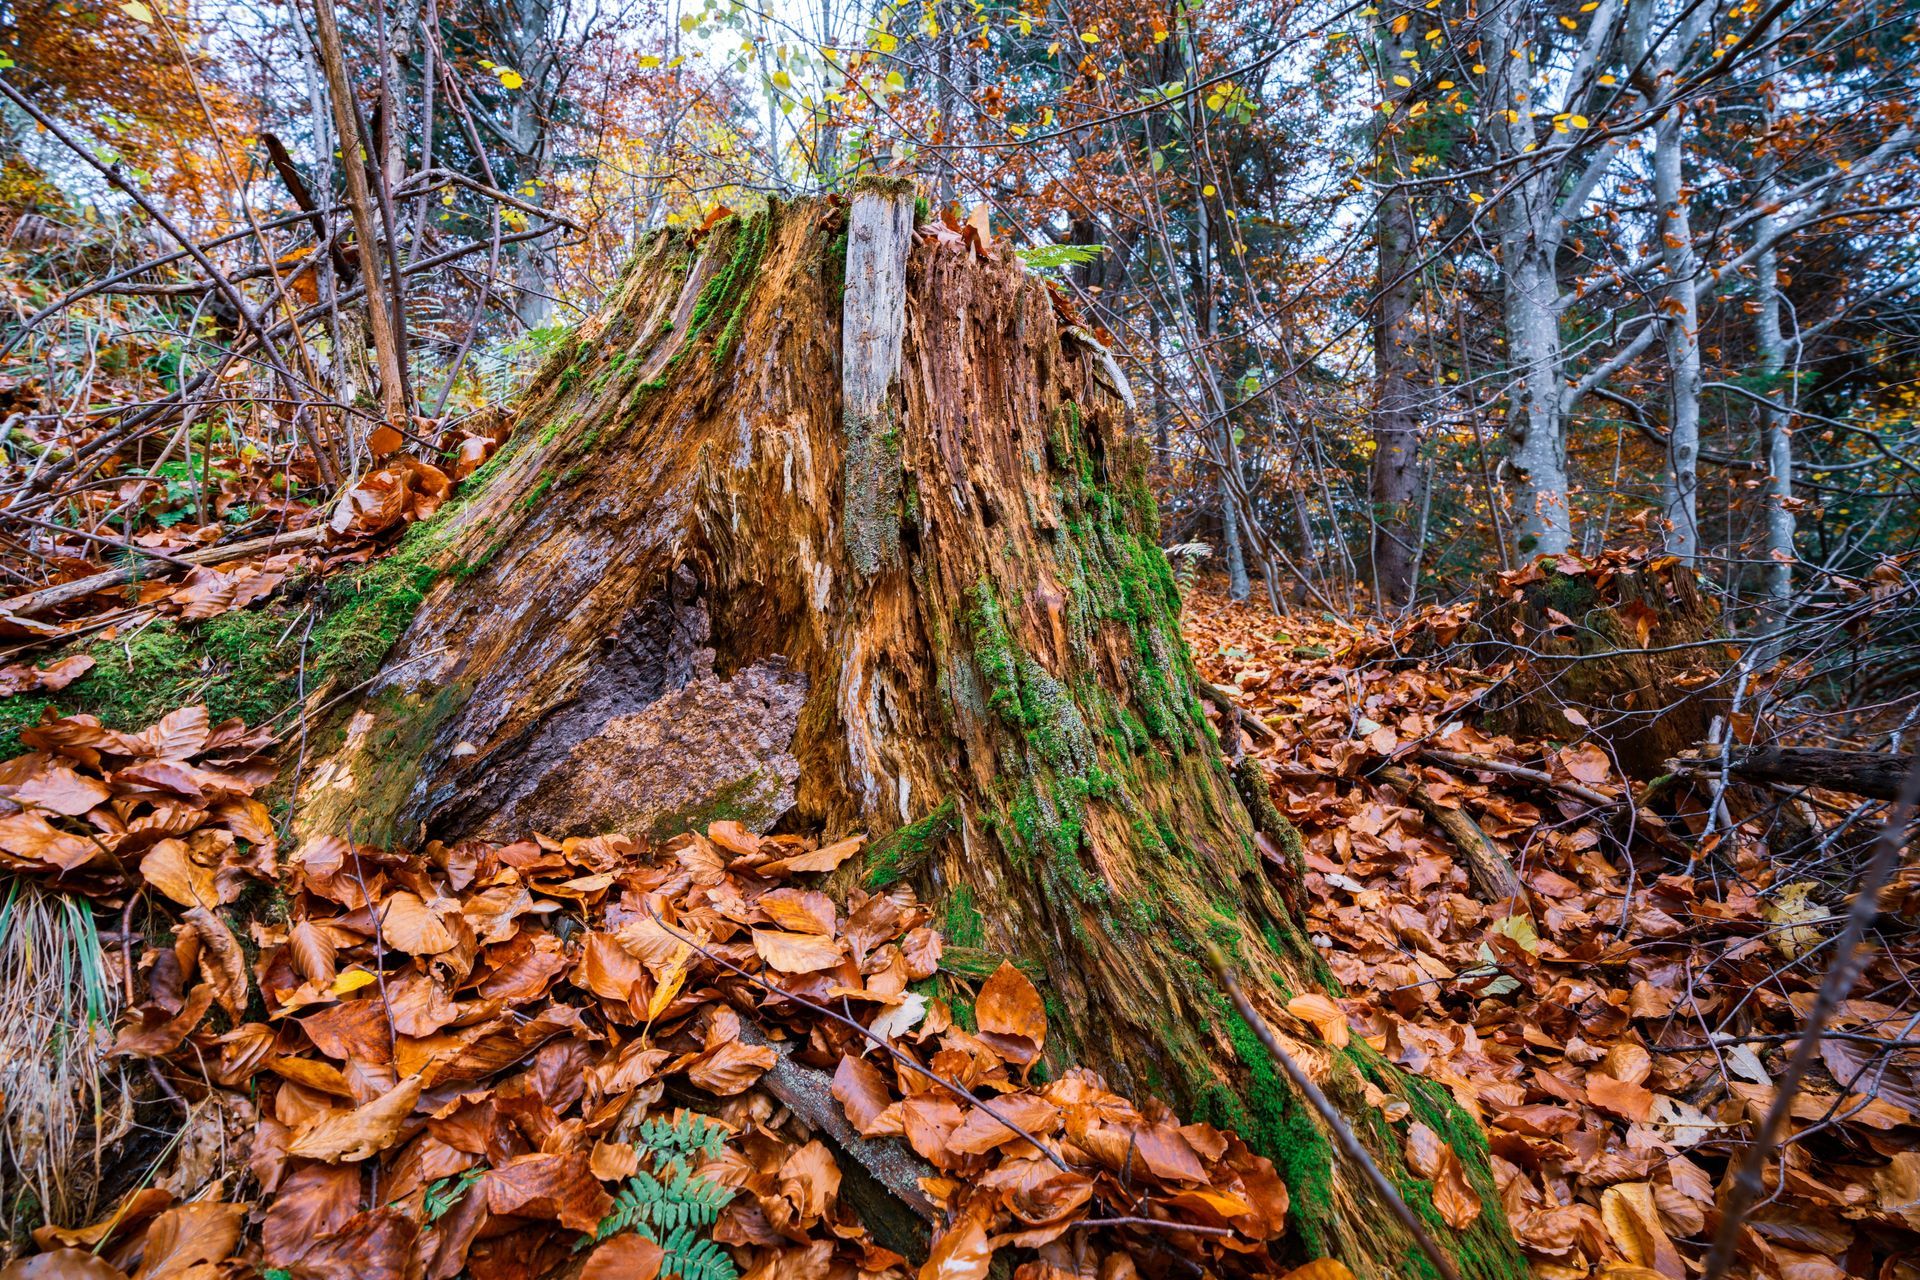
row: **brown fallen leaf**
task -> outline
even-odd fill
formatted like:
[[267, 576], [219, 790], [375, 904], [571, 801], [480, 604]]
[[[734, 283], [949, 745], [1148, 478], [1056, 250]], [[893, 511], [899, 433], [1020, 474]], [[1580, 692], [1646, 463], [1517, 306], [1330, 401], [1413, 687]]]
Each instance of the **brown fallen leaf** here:
[[140, 875], [153, 887], [180, 907], [203, 908], [218, 905], [220, 900], [213, 867], [201, 863], [193, 859], [187, 841], [171, 838], [157, 841], [139, 863]]
[[335, 1162], [364, 1160], [394, 1146], [421, 1093], [422, 1082], [418, 1075], [406, 1078], [387, 1093], [352, 1111], [330, 1111], [299, 1127], [287, 1148], [288, 1155]]
[[242, 1021], [250, 994], [246, 962], [238, 942], [225, 922], [203, 906], [196, 906], [182, 913], [182, 920], [194, 929], [201, 943], [201, 971], [213, 986], [216, 1000], [236, 1025]]
[[201, 1264], [220, 1262], [230, 1256], [239, 1244], [248, 1208], [242, 1204], [194, 1202], [176, 1206], [158, 1215], [148, 1229], [142, 1264], [133, 1280], [169, 1280]]
[[1004, 961], [981, 987], [976, 1001], [975, 1010], [980, 1037], [1013, 1061], [1024, 1065], [1033, 1061], [1045, 1046], [1047, 1031], [1044, 1003], [1032, 982], [1014, 964]]
[[1601, 1072], [1589, 1072], [1585, 1082], [1588, 1098], [1594, 1105], [1630, 1120], [1644, 1122], [1651, 1117], [1656, 1097], [1654, 1093], [1638, 1084], [1614, 1078]]
[[580, 1270], [577, 1280], [656, 1280], [665, 1256], [661, 1247], [634, 1232], [626, 1232], [614, 1236], [594, 1249]]
[[814, 972], [838, 965], [844, 957], [843, 945], [834, 938], [811, 933], [804, 934], [772, 929], [756, 928], [752, 932], [754, 946], [757, 953], [769, 966], [784, 973], [801, 974]]
[[574, 1231], [593, 1232], [612, 1207], [613, 1200], [593, 1174], [587, 1155], [533, 1153], [518, 1157], [488, 1172], [482, 1180], [486, 1202], [492, 1213], [551, 1219]]
[[171, 1054], [203, 1019], [214, 1000], [214, 987], [209, 983], [202, 982], [189, 993], [178, 1013], [170, 1018], [156, 1006], [146, 1005], [134, 1010], [111, 1051], [113, 1056], [125, 1055], [158, 1058]]
[[16, 1259], [0, 1269], [0, 1280], [127, 1280], [125, 1274], [104, 1260], [85, 1250], [65, 1247]]
[[0, 850], [24, 860], [64, 870], [72, 870], [85, 865], [101, 853], [100, 847], [91, 840], [55, 829], [37, 812], [19, 812], [0, 817]]
[[1327, 1257], [1315, 1260], [1287, 1272], [1280, 1280], [1353, 1280], [1353, 1274], [1345, 1264], [1334, 1258]]
[[833, 870], [860, 851], [866, 841], [865, 834], [859, 834], [813, 851], [766, 863], [760, 870], [769, 875], [780, 873], [828, 872]]
[[1311, 993], [1291, 998], [1286, 1006], [1289, 1013], [1313, 1026], [1330, 1048], [1337, 1050], [1346, 1047], [1350, 1040], [1350, 1029], [1346, 1014], [1332, 999], [1322, 993]]
[[51, 764], [15, 789], [10, 798], [23, 807], [41, 809], [64, 816], [79, 816], [106, 802], [112, 795], [110, 788], [97, 778], [83, 775], [63, 764]]
[[1466, 1180], [1464, 1167], [1456, 1152], [1429, 1126], [1417, 1121], [1410, 1126], [1405, 1151], [1408, 1167], [1420, 1176], [1432, 1181], [1434, 1205], [1448, 1225], [1456, 1230], [1465, 1230], [1478, 1218], [1482, 1210], [1480, 1200]]
[[1651, 1268], [1670, 1280], [1683, 1280], [1687, 1270], [1660, 1220], [1651, 1183], [1619, 1183], [1604, 1189], [1601, 1196], [1600, 1214], [1608, 1235], [1624, 1257], [1634, 1265]]
[[416, 893], [401, 891], [391, 895], [381, 903], [379, 918], [382, 934], [387, 944], [413, 955], [435, 955], [451, 950], [455, 945], [455, 935], [443, 917], [449, 913], [457, 915], [457, 906], [442, 910], [427, 903]]
[[639, 1161], [637, 1149], [630, 1143], [601, 1141], [595, 1143], [590, 1155], [590, 1168], [596, 1178], [604, 1182], [620, 1182], [633, 1175], [637, 1170]]
[[986, 1231], [976, 1216], [968, 1215], [959, 1219], [934, 1241], [927, 1260], [918, 1271], [918, 1280], [985, 1280], [994, 1252]]

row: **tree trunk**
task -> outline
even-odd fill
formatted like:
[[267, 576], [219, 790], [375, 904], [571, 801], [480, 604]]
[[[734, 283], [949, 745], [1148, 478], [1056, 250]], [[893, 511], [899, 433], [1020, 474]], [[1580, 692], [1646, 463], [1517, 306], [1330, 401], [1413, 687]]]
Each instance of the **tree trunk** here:
[[1655, 185], [1663, 246], [1662, 255], [1667, 277], [1665, 331], [1670, 387], [1669, 453], [1663, 489], [1666, 550], [1691, 566], [1700, 552], [1697, 501], [1702, 381], [1698, 303], [1700, 284], [1687, 196], [1683, 186], [1684, 107], [1675, 106], [1655, 128]]
[[342, 167], [355, 234], [368, 324], [379, 365], [382, 414], [389, 427], [406, 423], [407, 406], [399, 343], [385, 291], [375, 211], [366, 175], [367, 142], [361, 135], [356, 107], [347, 73], [332, 0], [314, 0], [315, 27], [333, 111], [335, 134], [341, 145]]
[[1334, 1054], [1284, 1011], [1284, 998], [1329, 980], [1298, 922], [1303, 869], [1254, 828], [1199, 701], [1139, 443], [1126, 432], [1132, 396], [1106, 350], [1060, 327], [1047, 290], [1013, 266], [914, 239], [911, 187], [867, 180], [850, 205], [815, 200], [720, 224], [692, 255], [680, 233], [655, 235], [602, 315], [582, 327], [535, 380], [508, 455], [464, 502], [410, 535], [383, 573], [419, 605], [340, 729], [316, 732], [295, 821], [302, 847], [340, 835], [377, 843], [621, 830], [657, 839], [714, 820], [881, 838], [838, 878], [873, 889], [903, 880], [934, 905], [951, 941], [1037, 965], [1062, 1044], [1051, 1068], [1078, 1060], [1130, 1091], [1167, 1095], [1186, 1114], [1234, 1125], [1277, 1162], [1291, 1189], [1297, 1254], [1335, 1253], [1364, 1276], [1401, 1275], [1410, 1246], [1225, 1002], [1201, 957], [1208, 938], [1233, 952], [1269, 1018], [1406, 1186], [1401, 1133], [1363, 1103], [1364, 1081], [1403, 1096], [1462, 1151], [1486, 1210], [1455, 1242], [1466, 1275], [1521, 1276], [1476, 1127], [1435, 1087], [1402, 1075], [1361, 1042]]
[[[1370, 466], [1370, 568], [1377, 597], [1383, 604], [1405, 605], [1416, 592], [1417, 519], [1423, 489], [1412, 320], [1415, 292], [1416, 253], [1413, 211], [1390, 138], [1382, 138], [1379, 161], [1386, 186], [1376, 213], [1376, 284], [1372, 335], [1376, 385], [1372, 420], [1373, 454]], [[1381, 66], [1398, 66], [1415, 37], [1406, 32], [1384, 39]], [[1412, 90], [1394, 90], [1390, 101], [1403, 101]]]
[[[1756, 224], [1755, 239], [1763, 247], [1756, 264], [1758, 307], [1755, 336], [1762, 392], [1770, 403], [1760, 411], [1768, 474], [1766, 488], [1766, 607], [1759, 627], [1766, 637], [1756, 657], [1756, 668], [1768, 667], [1783, 649], [1783, 630], [1791, 617], [1796, 524], [1793, 502], [1793, 442], [1789, 416], [1772, 407], [1783, 399], [1798, 400], [1781, 378], [1786, 366], [1786, 345], [1783, 333], [1783, 291], [1780, 286], [1778, 254], [1774, 244], [1779, 235], [1777, 214], [1772, 211], [1780, 198], [1777, 158], [1764, 155], [1758, 162], [1766, 168], [1756, 198], [1764, 212]], [[1777, 68], [1777, 57], [1770, 50], [1763, 59], [1764, 76], [1770, 81]], [[1768, 97], [1768, 127], [1773, 128], [1778, 107], [1771, 92]]]

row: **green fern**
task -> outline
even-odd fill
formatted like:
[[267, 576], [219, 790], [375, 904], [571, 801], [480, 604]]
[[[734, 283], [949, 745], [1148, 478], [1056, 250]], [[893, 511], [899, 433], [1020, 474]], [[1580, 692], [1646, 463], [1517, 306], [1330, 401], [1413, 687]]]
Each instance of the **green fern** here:
[[707, 1161], [720, 1155], [729, 1132], [726, 1126], [685, 1110], [670, 1121], [656, 1118], [639, 1125], [635, 1149], [651, 1158], [652, 1169], [637, 1171], [615, 1197], [613, 1206], [590, 1239], [581, 1241], [581, 1248], [630, 1230], [663, 1248], [662, 1274], [688, 1280], [739, 1280], [731, 1257], [705, 1233], [735, 1194], [734, 1190], [694, 1172], [691, 1161], [697, 1156]]
[[702, 1235], [696, 1236], [690, 1228], [683, 1228], [668, 1235], [663, 1247], [662, 1275], [677, 1275], [683, 1280], [737, 1280], [737, 1270], [730, 1256], [713, 1240]]
[[661, 1178], [645, 1171], [637, 1172], [615, 1198], [614, 1207], [598, 1228], [598, 1240], [624, 1230], [645, 1227], [669, 1233], [683, 1229], [710, 1226], [733, 1197], [734, 1190], [692, 1173], [671, 1159], [672, 1170]]
[[682, 1110], [670, 1121], [657, 1117], [644, 1122], [638, 1127], [636, 1147], [649, 1154], [689, 1156], [697, 1152], [709, 1159], [718, 1157], [730, 1132], [726, 1126], [696, 1112]]

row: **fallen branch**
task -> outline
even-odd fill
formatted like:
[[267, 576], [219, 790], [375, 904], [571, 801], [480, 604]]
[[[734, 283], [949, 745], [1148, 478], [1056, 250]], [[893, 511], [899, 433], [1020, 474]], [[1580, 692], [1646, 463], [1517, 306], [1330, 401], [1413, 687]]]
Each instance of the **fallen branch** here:
[[1432, 748], [1424, 748], [1419, 753], [1421, 757], [1434, 763], [1455, 768], [1489, 772], [1515, 777], [1557, 790], [1567, 795], [1599, 808], [1613, 807], [1622, 803], [1622, 799], [1572, 781], [1560, 779], [1544, 771], [1488, 758]]
[[[152, 567], [127, 565], [87, 577], [43, 588], [0, 602], [0, 619], [20, 622], [42, 612], [151, 575], [141, 571]], [[189, 567], [217, 564], [251, 555], [319, 542], [326, 534], [325, 525], [269, 535], [258, 538], [186, 552], [170, 560], [175, 565]], [[36, 624], [24, 623], [37, 630]]]
[[1443, 832], [1464, 857], [1470, 880], [1487, 902], [1526, 901], [1526, 890], [1512, 865], [1464, 810], [1441, 804], [1412, 773], [1390, 765], [1378, 771], [1380, 778], [1405, 796]]
[[[1902, 779], [1913, 767], [1915, 758], [1871, 752], [1805, 747], [1769, 747], [1735, 750], [1728, 767], [1731, 773], [1750, 781], [1788, 784], [1798, 787], [1816, 787], [1879, 800], [1895, 799]], [[1684, 759], [1668, 762], [1675, 772], [1694, 773], [1718, 766], [1718, 761]]]

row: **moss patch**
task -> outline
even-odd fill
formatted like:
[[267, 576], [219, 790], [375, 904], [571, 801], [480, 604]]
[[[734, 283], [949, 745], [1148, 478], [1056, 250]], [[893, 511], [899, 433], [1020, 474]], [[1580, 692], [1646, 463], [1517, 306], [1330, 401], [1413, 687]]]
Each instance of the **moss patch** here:
[[891, 833], [877, 842], [869, 852], [862, 883], [870, 891], [878, 890], [914, 876], [926, 865], [934, 848], [955, 828], [958, 810], [956, 798], [949, 797], [926, 816]]

